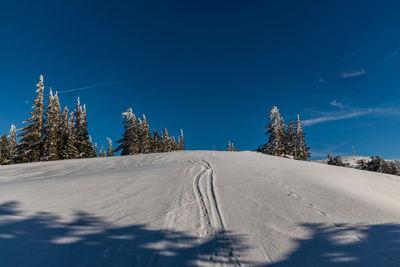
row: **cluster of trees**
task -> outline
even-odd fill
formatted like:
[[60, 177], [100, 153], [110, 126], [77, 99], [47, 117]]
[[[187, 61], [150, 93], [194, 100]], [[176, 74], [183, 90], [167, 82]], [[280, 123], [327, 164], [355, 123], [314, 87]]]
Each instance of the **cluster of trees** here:
[[290, 121], [288, 125], [285, 125], [283, 118], [279, 112], [279, 109], [275, 106], [270, 110], [269, 118], [271, 121], [266, 128], [267, 130], [265, 134], [269, 136], [269, 142], [259, 147], [257, 151], [271, 155], [285, 157], [289, 157], [294, 159], [303, 160], [307, 160], [310, 156], [309, 147], [307, 147], [305, 138], [305, 134], [303, 131], [303, 126], [300, 120], [299, 115], [297, 115], [297, 122]]
[[159, 134], [154, 129], [154, 138], [149, 131], [149, 126], [144, 115], [142, 120], [136, 118], [131, 109], [122, 114], [126, 117], [124, 124], [125, 131], [122, 139], [117, 142], [121, 145], [114, 151], [111, 139], [107, 137], [108, 143], [107, 152], [102, 146], [98, 154], [97, 144], [93, 144], [88, 129], [86, 109], [85, 105], [81, 106], [79, 96], [76, 107], [71, 113], [66, 106], [62, 112], [57, 92], [54, 95], [50, 87], [48, 102], [46, 107], [44, 103], [44, 88], [43, 77], [41, 74], [39, 83], [37, 85], [37, 95], [34, 101], [30, 118], [23, 122], [26, 126], [18, 130], [12, 125], [8, 136], [4, 135], [0, 136], [0, 164], [7, 164], [70, 159], [113, 156], [116, 151], [122, 151], [121, 155], [128, 155], [140, 153], [167, 152], [184, 149], [184, 143], [183, 130], [177, 142], [175, 137], [169, 137], [167, 129], [164, 128], [163, 134]]
[[144, 154], [150, 153], [169, 152], [179, 150], [184, 150], [184, 138], [182, 129], [181, 134], [177, 139], [168, 135], [168, 130], [164, 127], [162, 134], [153, 129], [153, 135], [152, 135], [145, 115], [137, 119], [131, 108], [129, 108], [126, 112], [122, 113], [124, 128], [124, 132], [122, 138], [116, 142], [120, 145], [116, 148], [116, 152], [121, 151], [121, 155], [130, 155], [143, 153]]
[[237, 151], [234, 146], [234, 144], [230, 141], [228, 141], [227, 151]]
[[[357, 163], [355, 167], [354, 168], [362, 170], [391, 174], [400, 176], [400, 169], [398, 165], [394, 162], [385, 160], [382, 158], [378, 156], [373, 156], [375, 157], [371, 157], [367, 160], [362, 159], [357, 161]], [[331, 152], [328, 155], [328, 159], [327, 164], [336, 166], [347, 167], [351, 167], [350, 164], [345, 163], [343, 162], [341, 157], [339, 156], [333, 157]]]
[[87, 129], [86, 110], [85, 105], [81, 106], [78, 98], [77, 105], [74, 111], [70, 113], [66, 106], [61, 114], [59, 99], [57, 93], [53, 95], [51, 87], [46, 109], [44, 102], [44, 90], [43, 77], [41, 74], [37, 89], [37, 96], [33, 103], [33, 110], [29, 119], [23, 122], [26, 126], [18, 130], [19, 134], [17, 136], [17, 129], [12, 124], [8, 137], [4, 134], [0, 140], [0, 164], [7, 164], [55, 160], [94, 157], [95, 157], [97, 148], [93, 146]]

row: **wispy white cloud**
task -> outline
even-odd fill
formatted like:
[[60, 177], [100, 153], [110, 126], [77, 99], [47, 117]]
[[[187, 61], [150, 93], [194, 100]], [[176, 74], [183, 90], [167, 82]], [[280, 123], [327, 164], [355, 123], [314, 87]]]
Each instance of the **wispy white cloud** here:
[[354, 77], [366, 74], [366, 71], [363, 67], [362, 69], [353, 71], [345, 72], [344, 71], [341, 75], [342, 78], [347, 78]]
[[331, 101], [329, 104], [332, 106], [340, 108], [342, 110], [344, 109], [344, 105], [343, 104], [339, 102], [335, 99], [336, 100]]
[[344, 105], [336, 100], [333, 100], [329, 105], [340, 108], [340, 111], [326, 112], [320, 112], [318, 117], [305, 120], [303, 122], [305, 126], [309, 126], [321, 123], [330, 121], [334, 121], [353, 118], [363, 116], [370, 115], [381, 116], [400, 115], [400, 109], [390, 108], [368, 108], [364, 109], [354, 108], [345, 108]]

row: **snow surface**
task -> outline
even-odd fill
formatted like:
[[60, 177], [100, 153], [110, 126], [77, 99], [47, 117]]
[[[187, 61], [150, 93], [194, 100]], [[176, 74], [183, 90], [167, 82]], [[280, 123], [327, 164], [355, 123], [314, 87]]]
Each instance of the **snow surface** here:
[[74, 160], [4, 166], [0, 166], [0, 266], [229, 266], [400, 266], [400, 177], [309, 162], [304, 162], [249, 152], [184, 151], [158, 154]]

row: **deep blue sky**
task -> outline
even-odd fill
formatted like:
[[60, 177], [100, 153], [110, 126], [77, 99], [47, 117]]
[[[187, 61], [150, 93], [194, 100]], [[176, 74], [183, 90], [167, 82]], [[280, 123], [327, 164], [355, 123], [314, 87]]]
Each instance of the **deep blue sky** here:
[[268, 122], [267, 114], [272, 105], [278, 106], [285, 120], [295, 119], [298, 112], [307, 125], [305, 129], [314, 158], [324, 156], [330, 151], [340, 154], [350, 154], [352, 144], [360, 155], [381, 155], [387, 158], [400, 158], [400, 21], [398, 1], [136, 1], [2, 1], [0, 5], [0, 74], [1, 80], [0, 133], [7, 133], [11, 124], [21, 127], [21, 122], [29, 117], [29, 113], [39, 75], [44, 74], [45, 86], [61, 91], [89, 86], [93, 87], [60, 94], [61, 104], [74, 109], [77, 95], [87, 105], [89, 130], [94, 140], [101, 144], [106, 144], [105, 136], [118, 140], [122, 133], [121, 113], [131, 106], [137, 115], [145, 113], [152, 128], [160, 129], [165, 126], [176, 136], [181, 128], [185, 129], [186, 149], [225, 149], [229, 139], [241, 150], [254, 149], [268, 140], [264, 135], [264, 127]]

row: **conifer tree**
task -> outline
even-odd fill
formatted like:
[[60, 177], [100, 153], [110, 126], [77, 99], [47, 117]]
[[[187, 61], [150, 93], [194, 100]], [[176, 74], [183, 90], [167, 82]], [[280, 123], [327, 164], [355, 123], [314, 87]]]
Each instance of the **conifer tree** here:
[[92, 146], [91, 153], [90, 157], [94, 158], [97, 157], [97, 143], [93, 144], [93, 142], [91, 137], [89, 134], [89, 142], [91, 145]]
[[152, 153], [153, 151], [154, 145], [153, 143], [154, 141], [151, 135], [148, 123], [145, 115], [143, 113], [143, 121], [139, 119], [138, 122], [138, 128], [140, 143], [141, 153], [147, 154], [148, 153]]
[[125, 118], [124, 123], [123, 121], [124, 127], [124, 131], [123, 136], [119, 141], [118, 139], [117, 143], [121, 144], [117, 147], [116, 152], [121, 151], [121, 155], [129, 155], [136, 154], [140, 153], [140, 148], [137, 123], [135, 114], [132, 113], [132, 109], [130, 107], [126, 112], [122, 113], [122, 117]]
[[86, 114], [86, 109], [84, 104], [83, 108], [80, 104], [80, 99], [78, 96], [77, 101], [77, 106], [74, 112], [74, 119], [75, 119], [73, 127], [73, 132], [75, 136], [76, 140], [75, 146], [76, 146], [78, 153], [78, 158], [87, 158], [91, 156], [92, 152], [92, 144], [89, 143], [89, 136], [87, 127]]
[[44, 142], [44, 152], [42, 158], [44, 160], [60, 160], [60, 147], [61, 139], [59, 134], [60, 120], [60, 107], [57, 91], [54, 97], [52, 91], [50, 87], [50, 94], [47, 107], [45, 124], [44, 131], [45, 135]]
[[8, 163], [10, 157], [9, 144], [6, 135], [2, 135], [0, 139], [0, 165], [2, 165]]
[[309, 151], [309, 150], [311, 148], [307, 147], [305, 140], [305, 133], [303, 132], [302, 125], [299, 115], [297, 115], [297, 146], [298, 154], [296, 158], [302, 160], [307, 160], [311, 155]]
[[99, 157], [105, 157], [105, 153], [102, 145], [101, 148], [99, 152]]
[[73, 115], [72, 111], [68, 117], [68, 115], [69, 111], [67, 107], [65, 107], [61, 116], [59, 128], [59, 138], [60, 136], [59, 143], [60, 141], [59, 148], [59, 155], [60, 159], [74, 159], [78, 157], [78, 151], [75, 145], [76, 141], [75, 134], [74, 136], [73, 129]]
[[96, 141], [93, 148], [94, 152], [93, 150], [94, 157], [97, 157], [98, 147], [97, 143]]
[[183, 130], [181, 128], [181, 134], [179, 138], [178, 139], [178, 150], [183, 150], [185, 149], [184, 140]]
[[158, 153], [163, 152], [163, 143], [162, 139], [159, 134], [154, 128], [153, 130], [153, 134], [154, 146], [153, 151], [154, 153]]
[[271, 109], [269, 117], [271, 121], [266, 128], [267, 130], [265, 134], [269, 136], [269, 142], [258, 149], [261, 152], [266, 153], [271, 155], [280, 156], [285, 156], [285, 127], [283, 119], [280, 114], [278, 108], [275, 106]]
[[173, 146], [171, 138], [169, 136], [168, 131], [165, 127], [163, 130], [162, 140], [163, 142], [163, 152], [171, 152], [173, 150]]
[[77, 140], [76, 136], [74, 132], [74, 114], [75, 113], [71, 112], [68, 119], [67, 129], [66, 133], [67, 137], [67, 147], [66, 145], [67, 151], [68, 159], [74, 159], [79, 158], [79, 151], [76, 145], [77, 144]]
[[108, 140], [108, 146], [107, 153], [107, 157], [112, 157], [114, 152], [112, 141], [111, 139], [107, 137], [106, 139]]
[[9, 147], [8, 149], [10, 154], [9, 158], [10, 164], [12, 161], [12, 159], [16, 157], [17, 139], [17, 132], [16, 128], [14, 124], [12, 124], [9, 132], [8, 139], [8, 143]]
[[295, 124], [291, 121], [290, 121], [287, 127], [285, 142], [286, 147], [285, 148], [285, 155], [287, 155], [291, 156], [296, 159], [297, 159], [299, 153], [298, 148], [298, 139], [296, 133]]
[[32, 162], [39, 161], [42, 155], [43, 147], [43, 127], [44, 105], [43, 101], [44, 95], [44, 90], [43, 77], [44, 76], [40, 75], [40, 80], [37, 85], [38, 89], [36, 91], [38, 95], [37, 96], [33, 103], [33, 110], [31, 113], [31, 118], [23, 122], [25, 124], [30, 124], [22, 128], [20, 136], [21, 138], [17, 148], [18, 152], [17, 153], [16, 162]]

